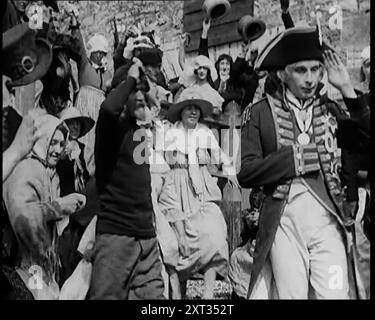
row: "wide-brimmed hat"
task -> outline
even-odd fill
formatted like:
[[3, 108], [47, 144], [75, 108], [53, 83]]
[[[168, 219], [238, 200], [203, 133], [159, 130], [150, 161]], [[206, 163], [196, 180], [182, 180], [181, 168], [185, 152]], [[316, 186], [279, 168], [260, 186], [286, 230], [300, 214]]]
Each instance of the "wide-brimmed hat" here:
[[327, 49], [333, 50], [328, 44], [322, 41], [322, 37], [318, 27], [316, 28], [309, 28], [293, 27], [295, 28], [288, 29], [280, 33], [268, 43], [258, 56], [255, 62], [255, 69], [257, 70], [274, 71], [283, 69], [290, 64], [305, 60], [317, 60], [323, 62], [323, 52]]
[[183, 91], [178, 99], [176, 104], [173, 105], [168, 109], [167, 118], [170, 122], [174, 123], [180, 120], [182, 110], [186, 107], [192, 105], [196, 106], [196, 107], [200, 108], [201, 112], [201, 119], [211, 114], [213, 109], [212, 104], [208, 101], [203, 98], [197, 91], [192, 88], [188, 88]]
[[47, 73], [52, 61], [52, 51], [50, 43], [44, 39], [36, 38], [33, 30], [29, 28], [28, 23], [17, 25], [3, 33], [3, 59], [2, 63], [3, 67], [3, 73], [12, 79], [9, 86], [21, 86], [29, 84], [43, 77]]
[[199, 67], [204, 67], [210, 70], [210, 74], [212, 79], [217, 79], [217, 72], [215, 67], [211, 60], [207, 57], [203, 55], [199, 55], [194, 59], [193, 66], [194, 71], [198, 70]]
[[94, 126], [95, 122], [92, 118], [88, 117], [82, 115], [78, 109], [74, 107], [68, 107], [62, 111], [59, 118], [62, 120], [69, 126], [69, 122], [73, 120], [77, 121], [78, 120], [81, 124], [81, 130], [79, 135], [78, 138], [85, 136]]

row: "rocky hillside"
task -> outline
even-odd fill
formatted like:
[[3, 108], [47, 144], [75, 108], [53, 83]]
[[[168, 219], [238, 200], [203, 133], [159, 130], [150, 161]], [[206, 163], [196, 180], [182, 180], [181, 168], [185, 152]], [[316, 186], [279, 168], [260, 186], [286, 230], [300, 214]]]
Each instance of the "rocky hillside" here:
[[[152, 1], [144, 0], [142, 1], [78, 1], [79, 6], [80, 18], [84, 35], [86, 39], [91, 35], [98, 32], [104, 34], [113, 44], [113, 28], [110, 20], [115, 18], [120, 31], [132, 25], [137, 25], [145, 31], [155, 30], [155, 34], [159, 37], [161, 42], [166, 42], [177, 34], [182, 31], [183, 11], [183, 1]], [[370, 20], [369, 17], [369, 0], [338, 0], [337, 2], [342, 6], [344, 15], [344, 24], [343, 43], [348, 46], [357, 46], [369, 41]], [[255, 14], [265, 19], [268, 26], [283, 25], [279, 16], [279, 1], [273, 0], [255, 0]], [[297, 21], [308, 19], [310, 14], [315, 5], [323, 2], [320, 0], [291, 0], [291, 11], [293, 18]], [[59, 1], [59, 6], [63, 3], [68, 1]], [[335, 2], [328, 0], [327, 2]]]
[[113, 26], [111, 22], [115, 18], [119, 32], [123, 31], [134, 24], [144, 31], [155, 31], [155, 35], [160, 38], [161, 42], [172, 35], [176, 33], [181, 29], [182, 23], [182, 11], [183, 1], [79, 1], [79, 9], [82, 28], [83, 33], [86, 39], [95, 33], [103, 33], [112, 44], [113, 42]]
[[[109, 1], [78, 1], [79, 11], [79, 17], [83, 34], [86, 41], [92, 34], [101, 33], [105, 35], [113, 48], [114, 37], [112, 20], [115, 19], [120, 34], [130, 26], [135, 25], [144, 31], [154, 30], [162, 48], [173, 55], [173, 61], [177, 58], [178, 36], [182, 32], [183, 20], [183, 7], [184, 1]], [[343, 31], [340, 45], [348, 52], [348, 64], [357, 68], [359, 55], [362, 48], [370, 42], [370, 23], [369, 0], [337, 0], [343, 9]], [[284, 28], [280, 16], [280, 5], [278, 0], [255, 0], [254, 13], [266, 21], [268, 28], [279, 27]], [[311, 13], [314, 9], [316, 4], [322, 3], [326, 5], [335, 1], [329, 0], [325, 1], [319, 0], [290, 0], [290, 9], [294, 22], [298, 23], [311, 20]], [[59, 1], [59, 7], [70, 1]]]

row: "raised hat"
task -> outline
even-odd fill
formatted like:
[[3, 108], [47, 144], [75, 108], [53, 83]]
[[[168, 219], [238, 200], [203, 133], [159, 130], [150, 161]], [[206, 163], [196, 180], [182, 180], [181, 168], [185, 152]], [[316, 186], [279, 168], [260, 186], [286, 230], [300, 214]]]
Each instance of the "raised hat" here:
[[204, 11], [207, 18], [212, 19], [216, 19], [225, 17], [230, 11], [231, 7], [230, 2], [227, 0], [205, 0], [202, 6], [202, 10]]
[[12, 79], [9, 86], [21, 86], [29, 84], [43, 77], [47, 73], [52, 61], [52, 51], [50, 43], [44, 39], [36, 38], [33, 30], [29, 28], [28, 23], [19, 24], [3, 33], [3, 74]]

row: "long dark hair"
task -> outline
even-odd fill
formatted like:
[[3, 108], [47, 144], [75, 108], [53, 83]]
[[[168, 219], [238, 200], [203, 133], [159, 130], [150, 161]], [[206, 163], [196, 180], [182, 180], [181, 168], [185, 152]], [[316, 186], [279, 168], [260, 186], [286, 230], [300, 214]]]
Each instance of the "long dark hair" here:
[[[206, 68], [207, 72], [207, 81], [210, 85], [213, 89], [214, 87], [214, 83], [212, 79], [211, 73], [209, 68]], [[198, 70], [198, 68], [194, 70], [194, 73], [197, 77]]]
[[233, 64], [233, 60], [231, 56], [227, 54], [221, 54], [218, 58], [216, 62], [215, 63], [215, 67], [217, 71], [218, 75], [218, 79], [220, 79], [220, 70], [219, 65], [222, 60], [228, 60], [230, 65], [230, 73], [232, 70]]

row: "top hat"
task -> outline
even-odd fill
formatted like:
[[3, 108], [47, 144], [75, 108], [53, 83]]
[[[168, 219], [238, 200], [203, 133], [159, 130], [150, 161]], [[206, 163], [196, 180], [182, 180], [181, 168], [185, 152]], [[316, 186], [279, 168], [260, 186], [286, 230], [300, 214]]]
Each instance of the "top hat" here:
[[19, 24], [3, 33], [3, 73], [13, 80], [8, 84], [13, 87], [27, 85], [43, 77], [47, 73], [52, 61], [52, 51], [51, 46], [48, 41], [39, 38], [35, 38], [35, 34], [33, 30], [29, 28], [28, 23]]
[[229, 1], [227, 0], [205, 0], [202, 6], [202, 9], [205, 13], [207, 18], [212, 19], [222, 18], [228, 14], [230, 10], [231, 6]]
[[323, 62], [323, 52], [327, 49], [333, 50], [329, 45], [322, 41], [321, 35], [318, 28], [307, 28], [296, 27], [285, 30], [279, 34], [269, 42], [258, 56], [255, 62], [255, 70], [275, 71], [284, 69], [288, 65], [299, 61], [308, 60], [317, 60]]

